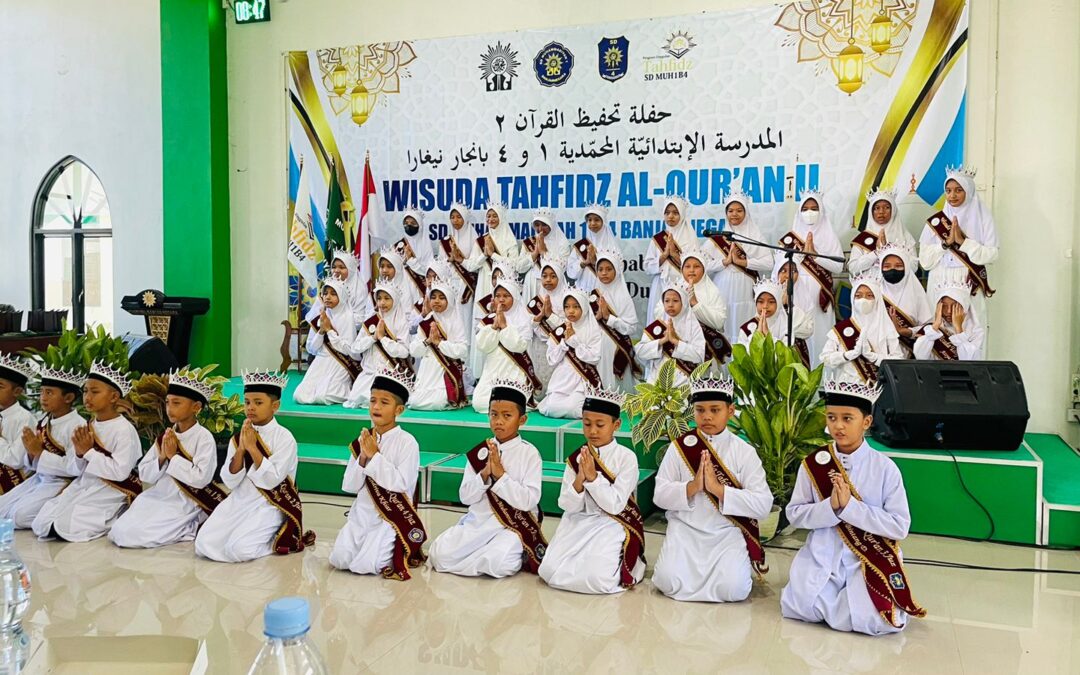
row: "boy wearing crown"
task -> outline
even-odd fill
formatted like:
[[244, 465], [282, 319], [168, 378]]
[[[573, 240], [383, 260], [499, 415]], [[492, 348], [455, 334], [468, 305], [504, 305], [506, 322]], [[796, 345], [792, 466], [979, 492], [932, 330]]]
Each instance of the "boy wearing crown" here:
[[803, 462], [786, 513], [793, 526], [811, 530], [792, 563], [788, 583], [781, 593], [782, 616], [809, 622], [824, 622], [835, 630], [878, 635], [902, 631], [909, 615], [923, 617], [926, 613], [912, 598], [898, 543], [907, 536], [911, 518], [900, 471], [891, 459], [867, 445], [864, 437], [872, 422], [873, 405], [881, 390], [858, 384], [829, 381], [824, 388], [827, 424], [833, 442], [809, 454]]
[[197, 417], [216, 392], [213, 387], [201, 381], [193, 374], [178, 372], [170, 375], [165, 404], [166, 413], [171, 424], [158, 438], [139, 463], [138, 470], [142, 482], [152, 485], [136, 498], [130, 508], [116, 520], [109, 533], [109, 539], [118, 546], [129, 548], [152, 548], [193, 540], [200, 525], [226, 496], [222, 487], [212, 482], [217, 466], [217, 447], [213, 434], [199, 423]]
[[45, 367], [40, 374], [39, 407], [45, 415], [35, 427], [23, 427], [21, 441], [26, 454], [25, 466], [35, 473], [10, 491], [0, 496], [0, 518], [10, 518], [18, 529], [28, 529], [44, 504], [59, 494], [71, 480], [80, 474], [85, 462], [76, 457], [73, 439], [74, 431], [86, 423], [73, 407], [80, 392], [86, 374], [70, 370]]
[[359, 574], [380, 574], [386, 578], [405, 580], [410, 578], [409, 568], [420, 566], [426, 559], [421, 548], [428, 535], [416, 509], [418, 501], [416, 491], [419, 466], [419, 446], [412, 435], [397, 425], [397, 417], [403, 413], [413, 387], [412, 375], [404, 371], [383, 369], [372, 382], [369, 410], [372, 427], [365, 430], [350, 444], [351, 455], [342, 484], [343, 491], [357, 494], [344, 527], [340, 530], [329, 557], [331, 566]]
[[275, 553], [284, 554], [301, 551], [315, 542], [315, 533], [303, 530], [301, 502], [294, 481], [298, 463], [297, 444], [291, 432], [279, 424], [275, 418], [287, 377], [284, 373], [256, 372], [243, 374], [245, 419], [241, 429], [233, 436], [221, 474], [222, 480], [231, 491], [200, 528], [194, 541], [197, 555], [220, 562], [245, 562]]
[[485, 440], [467, 453], [468, 461], [459, 491], [460, 500], [470, 509], [459, 521], [436, 538], [429, 551], [434, 570], [465, 576], [485, 575], [498, 578], [512, 575], [523, 569], [535, 574], [543, 558], [547, 543], [540, 529], [538, 505], [541, 497], [542, 461], [538, 450], [519, 436], [519, 428], [527, 422], [526, 406], [532, 390], [527, 382], [500, 378], [493, 383], [488, 414], [494, 438]]
[[18, 399], [23, 393], [28, 382], [35, 374], [34, 364], [21, 358], [0, 354], [0, 495], [6, 495], [25, 480], [24, 469], [29, 469], [26, 451], [22, 440], [24, 431], [33, 430], [36, 424], [33, 414], [19, 403]]
[[706, 602], [739, 602], [749, 597], [754, 573], [764, 574], [767, 570], [758, 530], [758, 520], [769, 515], [773, 501], [760, 460], [754, 448], [726, 428], [734, 412], [733, 383], [730, 379], [700, 378], [691, 381], [691, 399], [696, 427], [671, 443], [658, 470], [654, 503], [667, 511], [668, 528], [654, 572], [653, 583], [664, 594], [676, 600]]
[[552, 587], [581, 593], [596, 594], [618, 593], [640, 582], [645, 572], [643, 519], [634, 495], [638, 480], [638, 460], [634, 452], [614, 440], [614, 435], [621, 426], [622, 392], [588, 387], [582, 409], [582, 426], [586, 443], [568, 457], [559, 498], [559, 506], [565, 511], [539, 569], [539, 575]]
[[114, 521], [142, 490], [136, 467], [143, 450], [135, 427], [120, 414], [119, 404], [132, 388], [127, 373], [101, 362], [94, 362], [83, 386], [83, 406], [93, 417], [89, 423], [74, 430], [72, 440], [82, 471], [59, 495], [45, 503], [32, 523], [32, 529], [39, 538], [58, 538], [73, 542], [88, 541], [105, 535]]

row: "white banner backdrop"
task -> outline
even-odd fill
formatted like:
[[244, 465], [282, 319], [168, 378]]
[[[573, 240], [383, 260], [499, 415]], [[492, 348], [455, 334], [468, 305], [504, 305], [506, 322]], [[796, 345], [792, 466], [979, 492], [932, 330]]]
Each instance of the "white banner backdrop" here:
[[[864, 219], [866, 189], [894, 185], [914, 203], [933, 205], [941, 196], [945, 165], [962, 162], [968, 13], [963, 0], [887, 0], [890, 42], [881, 54], [871, 48], [872, 22], [882, 4], [877, 0], [838, 0], [598, 25], [323, 49], [289, 54], [291, 194], [295, 196], [297, 159], [318, 157], [324, 171], [310, 171], [313, 212], [326, 214], [331, 166], [336, 166], [346, 199], [359, 203], [366, 152], [386, 217], [399, 227], [403, 210], [415, 204], [426, 213], [426, 227], [432, 240], [446, 235], [450, 203], [461, 199], [473, 207], [473, 223], [482, 234], [485, 203], [506, 202], [519, 239], [527, 236], [534, 209], [551, 208], [571, 241], [584, 235], [584, 207], [594, 201], [610, 206], [610, 225], [623, 244], [628, 280], [642, 317], [649, 281], [641, 270], [641, 256], [662, 224], [662, 198], [669, 192], [687, 196], [698, 231], [723, 229], [722, 199], [735, 188], [752, 196], [754, 219], [772, 241], [790, 228], [797, 196], [805, 189], [823, 189], [833, 226], [845, 231]], [[849, 34], [863, 52], [864, 83], [850, 96], [836, 86]], [[356, 236], [346, 221], [346, 241]]]

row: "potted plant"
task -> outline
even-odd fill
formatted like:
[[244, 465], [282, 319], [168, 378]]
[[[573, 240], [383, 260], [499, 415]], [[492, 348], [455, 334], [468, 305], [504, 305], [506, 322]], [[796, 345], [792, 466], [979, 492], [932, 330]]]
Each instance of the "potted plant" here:
[[[169, 424], [165, 409], [165, 400], [168, 389], [168, 375], [145, 374], [134, 381], [125, 406], [127, 415], [134, 425], [147, 446], [153, 443]], [[234, 431], [237, 417], [243, 414], [243, 404], [238, 395], [226, 397], [221, 393], [221, 386], [228, 378], [210, 375], [217, 367], [216, 363], [197, 369], [187, 369], [180, 371], [215, 387], [215, 394], [203, 408], [198, 418], [199, 422], [213, 434], [219, 445], [226, 444]]]
[[761, 539], [765, 540], [775, 535], [782, 511], [790, 499], [800, 465], [807, 454], [828, 442], [826, 434], [825, 405], [818, 395], [822, 377], [822, 366], [810, 371], [805, 367], [796, 351], [782, 343], [755, 333], [748, 348], [736, 344], [728, 368], [734, 382], [737, 411], [730, 423], [732, 430], [741, 435], [757, 450], [775, 501], [772, 514], [760, 524]]
[[[22, 352], [41, 366], [87, 373], [95, 361], [102, 361], [115, 368], [126, 370], [129, 366], [128, 353], [128, 345], [120, 338], [115, 337], [106, 332], [103, 326], [91, 327], [82, 335], [71, 329], [65, 329], [57, 342], [42, 350], [30, 348]], [[28, 398], [33, 406], [37, 407], [37, 391], [28, 392]], [[76, 407], [81, 410], [81, 397], [76, 402]]]
[[[662, 438], [666, 437], [669, 441], [689, 431], [693, 415], [689, 400], [690, 387], [688, 380], [679, 386], [675, 384], [675, 362], [669, 359], [660, 365], [655, 383], [644, 382], [636, 385], [635, 392], [627, 396], [623, 408], [632, 423], [631, 439], [634, 444], [643, 447], [647, 453]], [[691, 378], [703, 377], [712, 362], [704, 362], [693, 371]]]

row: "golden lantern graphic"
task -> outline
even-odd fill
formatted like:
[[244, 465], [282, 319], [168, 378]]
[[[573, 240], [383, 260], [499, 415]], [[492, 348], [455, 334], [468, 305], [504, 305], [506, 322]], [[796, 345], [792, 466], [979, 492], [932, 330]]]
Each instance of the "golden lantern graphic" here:
[[348, 73], [346, 68], [343, 65], [339, 64], [331, 70], [332, 91], [338, 96], [344, 95], [347, 89], [347, 77]]
[[327, 101], [334, 115], [348, 114], [356, 125], [362, 125], [372, 116], [380, 96], [399, 93], [402, 77], [408, 77], [407, 66], [417, 58], [410, 42], [392, 42], [316, 50], [322, 85], [327, 94]]
[[352, 120], [358, 125], [363, 125], [367, 120], [370, 114], [374, 104], [375, 96], [369, 93], [361, 81], [352, 90], [350, 94], [350, 103]]
[[861, 88], [863, 83], [865, 52], [856, 45], [852, 37], [849, 41], [849, 46], [842, 50], [838, 56], [839, 65], [838, 70], [838, 88], [849, 95]]
[[874, 52], [881, 54], [887, 51], [891, 46], [892, 20], [885, 14], [884, 7], [873, 20], [870, 26], [870, 45]]

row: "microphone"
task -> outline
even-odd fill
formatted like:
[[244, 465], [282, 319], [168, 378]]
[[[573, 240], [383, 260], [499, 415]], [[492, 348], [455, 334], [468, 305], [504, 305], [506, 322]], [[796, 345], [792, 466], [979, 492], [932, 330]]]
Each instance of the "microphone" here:
[[725, 229], [713, 230], [706, 229], [701, 232], [701, 236], [705, 237], [709, 237], [721, 235], [725, 235], [729, 232]]

